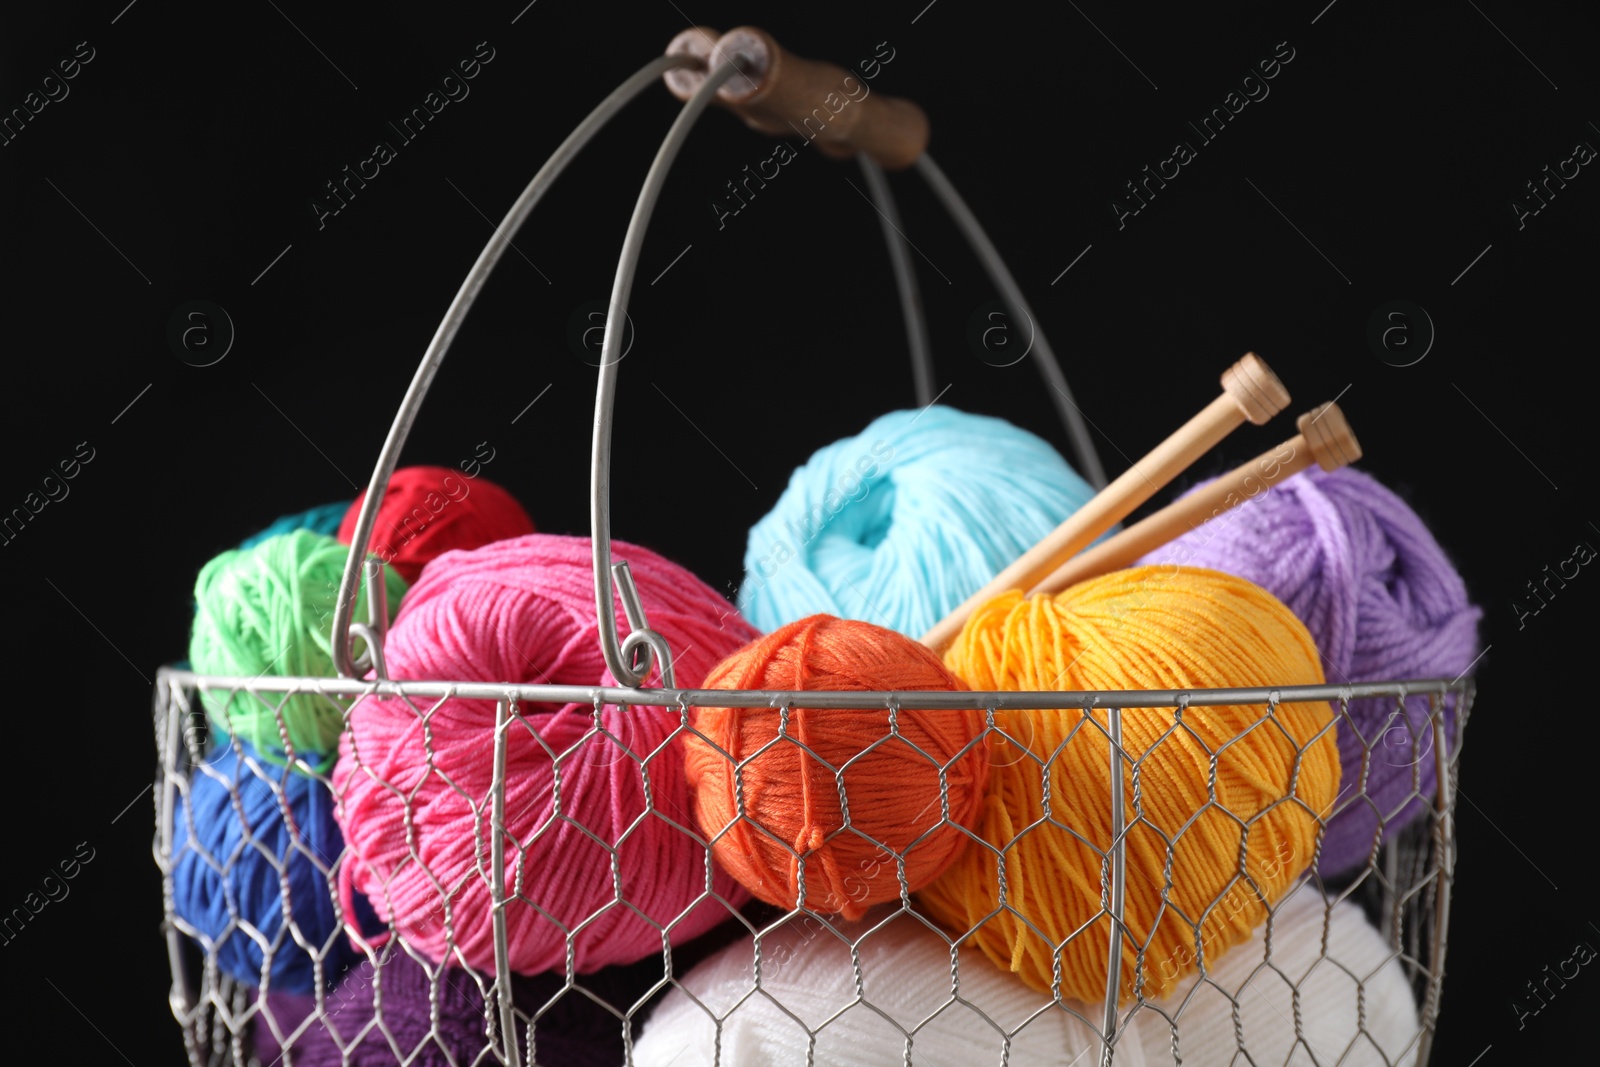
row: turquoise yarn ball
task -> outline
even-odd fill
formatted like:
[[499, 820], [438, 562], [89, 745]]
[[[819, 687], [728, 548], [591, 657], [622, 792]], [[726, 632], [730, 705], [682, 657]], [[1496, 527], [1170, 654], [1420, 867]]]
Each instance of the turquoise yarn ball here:
[[936, 406], [885, 414], [856, 435], [822, 448], [794, 473], [774, 509], [750, 530], [738, 603], [744, 617], [766, 633], [816, 612], [869, 622], [918, 638], [1093, 496], [1093, 490], [1045, 440], [1002, 419]]
[[330, 536], [335, 536], [352, 501], [347, 500], [318, 506], [302, 512], [281, 516], [269, 525], [243, 541], [237, 547], [242, 550], [251, 548], [272, 537], [302, 529]]

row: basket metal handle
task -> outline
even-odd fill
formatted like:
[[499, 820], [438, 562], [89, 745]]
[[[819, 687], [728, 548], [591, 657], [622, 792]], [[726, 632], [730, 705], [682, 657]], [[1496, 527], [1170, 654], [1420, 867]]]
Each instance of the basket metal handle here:
[[466, 316], [515, 235], [553, 183], [601, 128], [629, 102], [642, 93], [667, 71], [699, 62], [690, 56], [663, 56], [653, 59], [604, 98], [551, 155], [515, 201], [469, 271], [426, 350], [398, 410], [378, 457], [352, 538], [352, 549], [342, 576], [332, 624], [334, 663], [341, 677], [358, 678], [362, 672], [351, 652], [351, 627], [362, 564], [370, 547], [377, 514], [400, 454], [428, 389]]
[[[626, 309], [649, 221], [670, 168], [694, 124], [712, 100], [719, 88], [740, 71], [736, 56], [710, 73], [692, 94], [669, 129], [647, 173], [625, 235], [605, 323], [597, 387], [591, 461], [591, 537], [596, 605], [603, 654], [609, 669], [620, 685], [635, 688], [648, 677], [653, 661], [661, 663], [665, 687], [671, 688], [671, 653], [664, 637], [649, 629], [632, 577], [625, 563], [612, 564], [611, 545], [610, 484], [615, 392], [626, 318]], [[619, 641], [612, 589], [613, 581], [629, 615], [630, 633]]]
[[[707, 43], [711, 31], [698, 29], [680, 36], [666, 54], [651, 61], [605, 98], [557, 148], [515, 201], [468, 274], [424, 354], [383, 445], [360, 510], [335, 607], [332, 629], [335, 666], [342, 677], [361, 678], [371, 657], [357, 661], [352, 652], [352, 619], [363, 560], [369, 550], [378, 512], [404, 444], [436, 372], [481, 289], [518, 230], [551, 185], [607, 121], [658, 77], [666, 76], [675, 92], [692, 84], [693, 90], [663, 141], [647, 175], [625, 237], [605, 326], [597, 388], [591, 467], [591, 516], [595, 596], [603, 657], [619, 686], [637, 688], [659, 662], [665, 687], [674, 688], [670, 649], [662, 636], [650, 629], [627, 565], [612, 563], [610, 524], [610, 469], [616, 369], [627, 303], [649, 219], [670, 167], [693, 125], [711, 101], [729, 96], [725, 85], [737, 74], [755, 86], [784, 70], [793, 84], [829, 81], [838, 70], [792, 57], [759, 31], [742, 30], [725, 36], [710, 49], [681, 47], [686, 38]], [[895, 100], [879, 121], [853, 131], [829, 154], [842, 155], [857, 148], [874, 207], [882, 217], [907, 328], [919, 404], [932, 404], [932, 370], [920, 301], [891, 196], [872, 147], [896, 143], [894, 165], [913, 165], [926, 180], [971, 245], [1010, 311], [1033, 326], [1033, 354], [1055, 400], [1085, 476], [1097, 489], [1106, 483], [1085, 423], [1054, 354], [1002, 259], [949, 180], [925, 152], [926, 121], [914, 104]], [[618, 632], [614, 598], [622, 600], [630, 631], [625, 637]], [[759, 103], [764, 93], [747, 88], [732, 95], [744, 105]], [[712, 57], [722, 62], [708, 72]], [[749, 106], [733, 106], [742, 116]]]
[[915, 167], [961, 232], [999, 294], [1009, 319], [1026, 327], [1031, 353], [1070, 441], [1080, 471], [1096, 492], [1108, 484], [1085, 417], [1075, 400], [1057, 358], [1022, 291], [973, 212], [926, 150], [930, 132], [926, 114], [912, 101], [875, 94], [840, 67], [794, 56], [764, 31], [747, 25], [721, 35], [701, 25], [681, 32], [668, 44], [667, 54], [687, 54], [704, 61], [704, 67], [675, 70], [664, 77], [668, 87], [679, 99], [688, 100], [714, 62], [739, 58], [741, 78], [724, 86], [714, 99], [758, 131], [787, 138], [793, 131], [832, 158], [858, 157], [888, 242], [907, 327], [919, 407], [936, 400], [920, 301], [895, 206], [881, 171]]

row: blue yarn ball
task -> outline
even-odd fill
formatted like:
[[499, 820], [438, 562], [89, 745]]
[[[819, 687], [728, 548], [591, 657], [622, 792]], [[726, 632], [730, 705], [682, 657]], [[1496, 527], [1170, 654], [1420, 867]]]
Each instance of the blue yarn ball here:
[[[289, 992], [314, 992], [314, 954], [322, 955], [324, 982], [331, 986], [355, 956], [335, 912], [336, 879], [328, 874], [345, 847], [334, 817], [334, 798], [324, 778], [262, 760], [245, 741], [232, 741], [217, 749], [204, 766], [194, 769], [187, 799], [180, 796], [176, 809], [172, 853], [174, 913], [212, 942], [219, 969], [252, 987], [262, 985], [268, 945], [272, 946], [270, 971], [272, 987]], [[319, 774], [327, 769], [309, 755], [304, 763]], [[287, 871], [287, 894], [280, 878], [280, 869]], [[283, 816], [286, 801], [290, 822]]]
[[936, 406], [885, 414], [856, 435], [822, 448], [794, 473], [774, 509], [750, 530], [738, 606], [747, 619], [766, 633], [816, 612], [870, 622], [918, 638], [1092, 497], [1094, 491], [1045, 440], [1002, 419]]
[[260, 531], [240, 543], [239, 549], [248, 549], [274, 536], [304, 529], [330, 536], [336, 536], [343, 519], [353, 502], [348, 500], [318, 506], [299, 513], [282, 516]]

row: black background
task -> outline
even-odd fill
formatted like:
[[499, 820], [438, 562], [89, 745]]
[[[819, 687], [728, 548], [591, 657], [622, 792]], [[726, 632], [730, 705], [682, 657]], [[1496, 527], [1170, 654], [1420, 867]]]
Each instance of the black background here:
[[[0, 29], [0, 108], [7, 113], [83, 40], [95, 57], [1, 154], [6, 350], [0, 511], [10, 512], [85, 440], [95, 458], [0, 554], [6, 601], [6, 791], [0, 910], [9, 911], [82, 841], [96, 851], [71, 888], [1, 950], [14, 1043], [43, 1035], [71, 1058], [156, 1065], [182, 1057], [167, 1007], [159, 877], [152, 863], [150, 685], [155, 667], [184, 654], [193, 574], [209, 557], [282, 513], [355, 495], [436, 322], [496, 222], [551, 149], [600, 97], [688, 25], [762, 24], [798, 53], [854, 66], [887, 42], [894, 55], [872, 88], [918, 100], [934, 124], [930, 149], [989, 227], [1053, 341], [1114, 474], [1214, 396], [1218, 372], [1246, 349], [1263, 353], [1295, 394], [1293, 413], [1339, 395], [1376, 473], [1412, 500], [1457, 561], [1486, 612], [1480, 694], [1463, 760], [1459, 878], [1436, 1064], [1532, 1062], [1578, 1049], [1600, 986], [1591, 966], [1520, 1029], [1511, 1002], [1580, 941], [1600, 945], [1592, 894], [1594, 706], [1587, 681], [1600, 580], [1584, 571], [1534, 616], [1512, 607], [1527, 583], [1600, 535], [1591, 501], [1594, 254], [1600, 178], [1589, 165], [1519, 230], [1510, 202], [1580, 141], [1600, 145], [1590, 34], [1581, 8], [1486, 1], [1397, 6], [1365, 0], [1173, 6], [909, 1], [853, 7], [690, 2], [380, 5], [328, 11], [297, 3], [104, 3], [9, 6]], [[915, 398], [888, 262], [858, 169], [804, 151], [721, 229], [709, 201], [774, 145], [718, 111], [696, 129], [660, 199], [629, 311], [638, 337], [620, 372], [615, 533], [661, 550], [727, 592], [738, 584], [744, 535], [810, 451]], [[584, 533], [594, 370], [566, 340], [574, 314], [606, 296], [633, 198], [676, 103], [658, 87], [627, 111], [562, 179], [485, 290], [426, 404], [402, 461], [454, 465], [490, 442], [488, 476], [515, 491], [545, 531]], [[996, 294], [917, 178], [893, 178], [929, 312], [943, 403], [1010, 419], [1068, 447], [1032, 362], [994, 368], [967, 345], [968, 324]], [[309, 203], [482, 40], [495, 51], [470, 88], [320, 229]], [[1282, 42], [1295, 56], [1218, 138], [1120, 229], [1109, 202]], [[196, 298], [225, 307], [237, 337], [220, 363], [191, 367], [168, 346], [168, 318]], [[1368, 316], [1398, 298], [1424, 307], [1438, 335], [1420, 363], [1368, 347]], [[1238, 432], [1190, 473], [1213, 474], [1289, 436], [1284, 420]]]

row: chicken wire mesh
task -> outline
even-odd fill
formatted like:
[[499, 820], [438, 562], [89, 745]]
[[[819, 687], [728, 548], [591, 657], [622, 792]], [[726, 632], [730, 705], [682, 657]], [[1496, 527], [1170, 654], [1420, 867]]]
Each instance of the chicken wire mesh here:
[[[746, 1063], [733, 1036], [753, 1012], [777, 1019], [795, 1063], [825, 1063], [840, 1037], [894, 1049], [882, 1062], [940, 1064], [941, 1035], [957, 1025], [982, 1034], [986, 1064], [1027, 1063], [1028, 1043], [1069, 1035], [1061, 1063], [1426, 1064], [1438, 1015], [1455, 853], [1453, 818], [1461, 740], [1474, 692], [1470, 681], [1170, 693], [944, 694], [925, 702], [986, 709], [981, 743], [1054, 777], [1063, 749], [1041, 754], [1005, 731], [998, 709], [1031, 706], [1080, 719], [1074, 739], [1095, 740], [1114, 754], [1114, 840], [1093, 844], [1094, 830], [1062, 817], [1024, 827], [1008, 842], [969, 841], [966, 847], [1004, 850], [1032, 833], [1072, 834], [1099, 855], [1102, 912], [1051, 949], [1068, 951], [1077, 939], [1120, 940], [1134, 950], [1133, 996], [1083, 1003], [1055, 991], [1008, 1015], [975, 996], [978, 956], [958, 947], [968, 933], [935, 923], [905, 882], [906, 849], [884, 846], [846, 887], [892, 879], [899, 897], [854, 924], [812, 907], [732, 902], [713, 888], [709, 841], [683, 811], [661, 809], [650, 792], [651, 764], [667, 751], [637, 752], [605, 726], [607, 710], [634, 714], [640, 691], [320, 679], [212, 679], [164, 669], [157, 684], [154, 716], [158, 749], [156, 860], [164, 876], [165, 929], [173, 975], [171, 1003], [193, 1065], [337, 1064], [344, 1049], [352, 1063], [564, 1064], [562, 1029], [579, 1024], [614, 1045], [616, 1063], [636, 1065], [638, 1041], [656, 1024], [683, 1034], [685, 1063]], [[1316, 819], [1319, 856], [1326, 822], [1353, 806], [1373, 807], [1379, 828], [1365, 864], [1334, 879], [1321, 876], [1316, 862], [1271, 909], [1261, 937], [1208, 958], [1203, 915], [1184, 915], [1176, 900], [1182, 883], [1162, 886], [1160, 923], [1177, 923], [1192, 949], [1180, 959], [1159, 958], [1119, 919], [1129, 834], [1144, 824], [1142, 754], [1120, 746], [1119, 715], [1163, 715], [1177, 727], [1212, 704], [1249, 705], [1259, 716], [1240, 733], [1273, 728], [1280, 703], [1326, 699], [1336, 712], [1328, 730], [1355, 731], [1364, 748], [1360, 773]], [[290, 695], [313, 692], [359, 701], [401, 696], [422, 726], [449, 695], [497, 698], [497, 720], [477, 756], [495, 763], [492, 787], [465, 800], [473, 810], [473, 869], [453, 884], [428, 872], [437, 891], [431, 924], [380, 922], [339, 890], [340, 869], [358, 861], [348, 847], [332, 851], [292, 818], [285, 787], [298, 774], [333, 795], [327, 768], [291, 754], [288, 768], [255, 758], [206, 724], [201, 691], [279, 709]], [[668, 945], [668, 927], [683, 916], [649, 916], [637, 904], [646, 887], [616, 862], [620, 844], [584, 830], [613, 876], [614, 893], [587, 914], [562, 917], [529, 890], [526, 875], [551, 824], [574, 819], [558, 772], [539, 798], [542, 816], [506, 810], [506, 753], [518, 746], [553, 765], [603, 758], [614, 774], [637, 775], [646, 801], [628, 823], [657, 818], [693, 839], [706, 864], [669, 873], [704, 888], [693, 907], [718, 909], [720, 926], [688, 944]], [[230, 893], [222, 927], [203, 930], [175, 910], [175, 871], [196, 860], [226, 880], [250, 850], [261, 856], [282, 899], [282, 925], [257, 930]], [[496, 980], [510, 968], [472, 966], [462, 945], [492, 939], [497, 960], [507, 961], [507, 927], [534, 915], [559, 928], [568, 963], [543, 976]], [[614, 909], [627, 909], [661, 935], [662, 949], [629, 968], [578, 974], [572, 965], [585, 932]], [[687, 690], [665, 710], [680, 719], [669, 745], [682, 744], [697, 706], [799, 709], [835, 698], [889, 710], [887, 737], [923, 694], [771, 694], [763, 701]], [[198, 842], [189, 799], [202, 776], [224, 786], [243, 833], [225, 856]], [[545, 743], [532, 708], [573, 700], [594, 708], [588, 730], [560, 749]], [[1427, 810], [1403, 826], [1388, 825], [1406, 804], [1368, 794], [1368, 768], [1381, 764], [1410, 767], [1410, 792]], [[1346, 902], [1359, 907], [1387, 948], [1382, 959], [1342, 956], [1335, 930]], [[946, 974], [909, 983], [902, 949], [890, 947], [894, 922], [911, 922]], [[713, 991], [686, 975], [718, 948], [742, 961], [732, 986]], [[1397, 966], [1416, 1024], [1378, 1030], [1370, 1021], [1394, 995]], [[1362, 732], [1348, 707], [1355, 697], [1392, 699], [1396, 709], [1379, 730]], [[295, 996], [273, 989], [286, 954], [315, 973], [315, 992]], [[1207, 913], [1256, 899], [1241, 849], [1237, 877], [1207, 905]], [[1143, 978], [1186, 967], [1192, 972], [1162, 999], [1144, 996]], [[492, 895], [492, 914], [464, 915], [458, 904], [469, 881]], [[829, 835], [853, 834], [847, 767], [837, 767], [841, 819]], [[1274, 943], [1270, 933], [1291, 910], [1317, 933]], [[332, 910], [339, 928], [319, 942], [304, 919]], [[951, 827], [943, 777], [929, 832]], [[452, 767], [429, 748], [425, 773], [449, 781]], [[774, 742], [822, 759], [781, 724]], [[1343, 1020], [1335, 1048], [1318, 1020], [1335, 1011]], [[796, 984], [799, 973], [832, 989], [822, 1001]], [[218, 775], [216, 756], [233, 747], [233, 774]], [[260, 964], [257, 974], [237, 964], [241, 946]], [[1436, 768], [1438, 788], [1424, 789], [1423, 763]], [[281, 818], [287, 832], [274, 839], [263, 823]], [[740, 798], [736, 820], [759, 824]], [[1219, 805], [1214, 777], [1202, 812]], [[243, 794], [269, 792], [265, 808]], [[1017, 914], [1036, 933], [1040, 916]], [[803, 877], [808, 853], [793, 853]], [[1300, 805], [1290, 786], [1281, 802]], [[427, 865], [414, 846], [407, 861]]]

